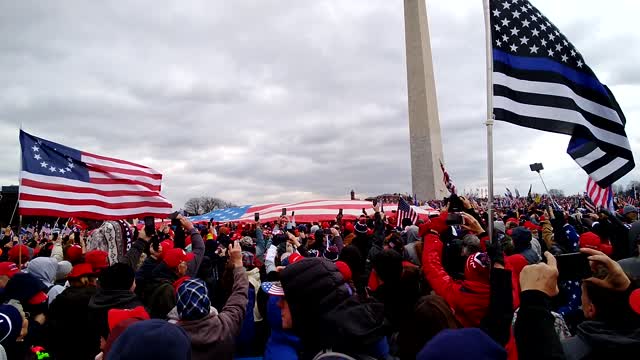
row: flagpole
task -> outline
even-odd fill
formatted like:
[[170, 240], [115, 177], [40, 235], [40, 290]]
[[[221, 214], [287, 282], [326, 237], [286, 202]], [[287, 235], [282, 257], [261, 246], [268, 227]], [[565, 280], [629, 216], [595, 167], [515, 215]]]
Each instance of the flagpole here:
[[487, 114], [485, 123], [487, 134], [487, 158], [488, 192], [488, 201], [487, 212], [488, 216], [487, 227], [487, 231], [490, 241], [493, 241], [493, 199], [494, 195], [493, 180], [493, 126], [494, 122], [493, 117], [493, 104], [492, 100], [493, 96], [492, 77], [493, 70], [492, 47], [489, 0], [483, 0], [484, 17], [485, 23], [486, 55], [486, 66], [487, 72], [486, 76], [487, 86]]

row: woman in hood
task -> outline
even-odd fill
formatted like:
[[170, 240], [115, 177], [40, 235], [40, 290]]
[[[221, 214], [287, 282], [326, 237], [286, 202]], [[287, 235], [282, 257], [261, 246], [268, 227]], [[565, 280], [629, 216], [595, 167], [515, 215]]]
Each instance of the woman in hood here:
[[50, 305], [60, 293], [66, 289], [63, 286], [55, 285], [56, 277], [58, 270], [58, 261], [53, 258], [43, 257], [38, 257], [28, 263], [26, 271], [31, 274], [44, 283], [48, 290], [46, 292], [48, 296], [48, 304]]

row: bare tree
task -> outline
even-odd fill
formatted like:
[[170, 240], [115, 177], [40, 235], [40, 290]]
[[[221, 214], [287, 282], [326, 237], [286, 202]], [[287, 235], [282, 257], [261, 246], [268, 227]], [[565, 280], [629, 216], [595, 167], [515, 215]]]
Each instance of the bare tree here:
[[196, 198], [191, 198], [185, 203], [184, 210], [191, 214], [200, 215], [214, 210], [232, 207], [236, 207], [236, 205], [230, 202], [214, 197], [203, 196]]
[[204, 213], [201, 203], [200, 198], [191, 198], [184, 204], [184, 209], [187, 213], [195, 215], [200, 215]]
[[549, 195], [550, 195], [553, 197], [560, 197], [560, 198], [564, 197], [564, 191], [559, 189], [550, 189], [549, 191]]

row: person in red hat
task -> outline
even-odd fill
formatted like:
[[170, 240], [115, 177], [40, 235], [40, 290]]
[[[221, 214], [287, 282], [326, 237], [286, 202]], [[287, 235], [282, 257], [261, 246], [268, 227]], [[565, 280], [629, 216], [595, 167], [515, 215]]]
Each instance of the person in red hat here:
[[31, 258], [33, 254], [33, 250], [25, 245], [15, 245], [9, 250], [8, 255], [8, 260], [15, 263], [20, 265], [25, 266], [26, 264]]
[[[443, 267], [441, 258], [443, 243], [440, 239], [440, 235], [449, 228], [446, 224], [447, 212], [443, 212], [439, 217], [431, 219], [427, 227], [428, 232], [424, 239], [424, 248], [422, 256], [422, 263], [424, 275], [436, 294], [443, 297], [453, 310], [458, 321], [465, 327], [479, 327], [481, 321], [488, 311], [490, 295], [489, 277], [490, 271], [490, 262], [486, 253], [477, 253], [470, 255], [467, 259], [464, 272], [465, 281], [455, 281], [447, 273]], [[466, 213], [462, 213], [464, 220], [463, 228], [475, 234], [482, 234], [484, 230], [475, 218]]]
[[56, 297], [50, 307], [47, 322], [50, 329], [49, 335], [51, 341], [48, 350], [58, 359], [87, 359], [94, 355], [91, 333], [87, 331], [91, 325], [88, 319], [88, 307], [90, 300], [96, 293], [95, 280], [96, 275], [91, 265], [87, 263], [82, 263], [74, 266], [67, 277], [70, 286]]
[[176, 304], [175, 291], [174, 285], [177, 281], [186, 277], [195, 277], [200, 267], [204, 253], [204, 243], [199, 231], [194, 226], [187, 218], [180, 215], [179, 219], [186, 235], [191, 237], [191, 244], [192, 252], [187, 253], [184, 249], [174, 248], [167, 250], [163, 249], [160, 262], [152, 271], [152, 280], [145, 285], [142, 291], [144, 304], [149, 310], [151, 317], [164, 319]]
[[5, 287], [7, 283], [16, 273], [20, 272], [20, 271], [16, 264], [12, 262], [0, 262], [0, 288], [5, 288]]
[[63, 257], [73, 265], [78, 265], [76, 264], [82, 263], [83, 259], [82, 257], [83, 253], [82, 247], [79, 245], [75, 244], [68, 247], [67, 247], [64, 251], [65, 256]]
[[613, 248], [609, 242], [600, 238], [601, 237], [592, 232], [586, 232], [581, 234], [579, 238], [580, 248], [589, 248], [597, 250], [602, 252], [608, 256], [611, 256], [613, 252]]
[[93, 250], [85, 253], [85, 262], [91, 265], [94, 272], [98, 274], [105, 268], [109, 267], [108, 254], [106, 251], [100, 250]]

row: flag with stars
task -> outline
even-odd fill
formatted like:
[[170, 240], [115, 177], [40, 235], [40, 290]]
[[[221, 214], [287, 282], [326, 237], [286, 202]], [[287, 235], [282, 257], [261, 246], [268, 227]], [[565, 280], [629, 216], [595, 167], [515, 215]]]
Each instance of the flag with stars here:
[[147, 216], [164, 217], [172, 211], [172, 204], [160, 195], [162, 175], [153, 169], [126, 161], [83, 152], [69, 147], [36, 137], [20, 130], [20, 140], [22, 156], [19, 202], [19, 214], [29, 216], [74, 217], [104, 220], [114, 220]]
[[535, 129], [571, 135], [567, 153], [604, 189], [632, 170], [635, 164], [625, 129], [626, 119], [610, 90], [601, 83], [575, 47], [546, 17], [526, 0], [489, 0], [492, 38], [493, 70], [493, 102], [495, 119]]

